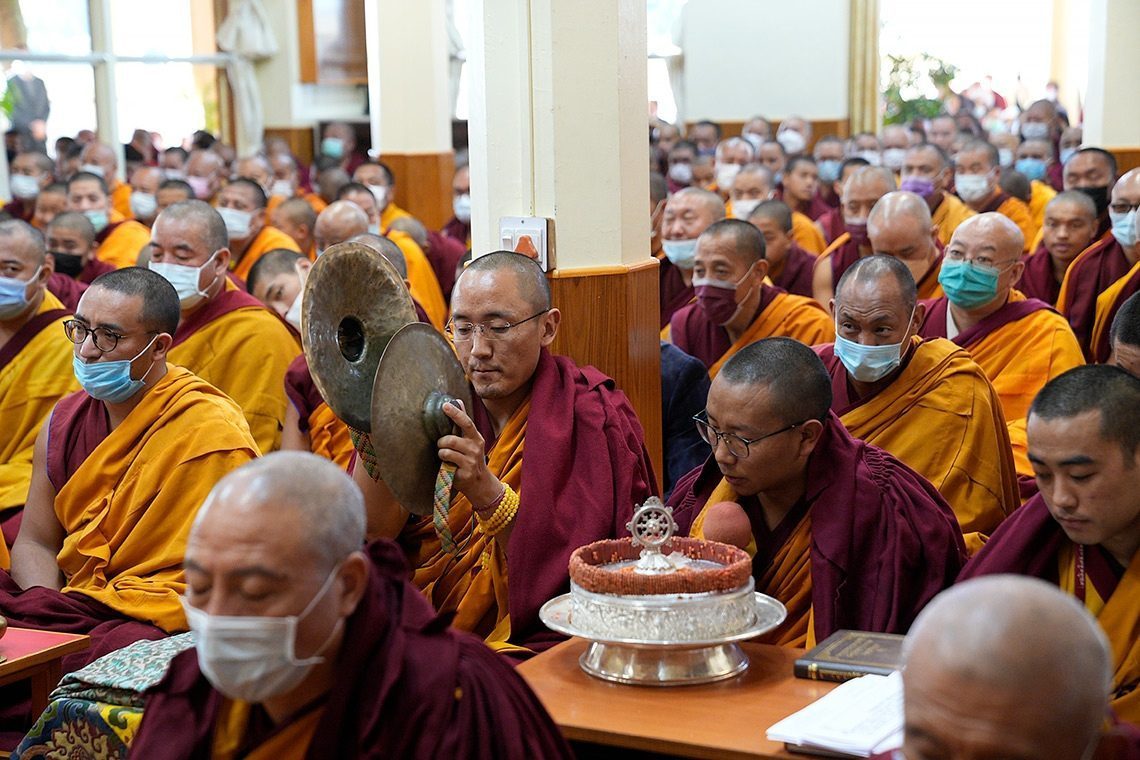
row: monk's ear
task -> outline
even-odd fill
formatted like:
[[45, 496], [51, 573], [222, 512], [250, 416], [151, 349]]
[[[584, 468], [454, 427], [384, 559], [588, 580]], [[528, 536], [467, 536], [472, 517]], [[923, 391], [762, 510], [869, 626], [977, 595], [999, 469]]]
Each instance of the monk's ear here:
[[231, 253], [228, 247], [219, 249], [219, 250], [215, 259], [215, 269], [224, 273], [229, 271], [229, 266], [231, 258]]
[[173, 335], [163, 332], [156, 337], [152, 346], [151, 351], [153, 358], [157, 361], [163, 360], [170, 349], [173, 342]]
[[540, 342], [542, 347], [548, 347], [553, 341], [560, 325], [561, 317], [560, 311], [556, 308], [551, 308], [542, 318], [543, 331]]
[[833, 319], [837, 318], [836, 306], [836, 302], [834, 297], [828, 300], [828, 310]]
[[924, 321], [926, 313], [926, 305], [921, 302], [917, 302], [915, 306], [913, 318], [910, 326], [913, 330], [912, 334], [917, 335]]
[[1018, 260], [1011, 268], [1010, 288], [1016, 288], [1020, 281], [1023, 275], [1025, 267], [1025, 264], [1023, 260]]
[[813, 452], [821, 439], [824, 427], [822, 422], [813, 419], [802, 423], [800, 427], [800, 455], [805, 458]]
[[770, 270], [770, 262], [766, 259], [761, 259], [756, 262], [754, 269], [755, 277], [762, 283], [767, 277]]
[[54, 271], [55, 261], [54, 257], [50, 252], [45, 254], [44, 260], [37, 279], [37, 284], [42, 287], [46, 285]]
[[343, 617], [347, 617], [355, 611], [367, 588], [369, 573], [369, 563], [362, 552], [354, 552], [344, 562], [339, 570], [341, 593], [338, 602], [338, 614]]

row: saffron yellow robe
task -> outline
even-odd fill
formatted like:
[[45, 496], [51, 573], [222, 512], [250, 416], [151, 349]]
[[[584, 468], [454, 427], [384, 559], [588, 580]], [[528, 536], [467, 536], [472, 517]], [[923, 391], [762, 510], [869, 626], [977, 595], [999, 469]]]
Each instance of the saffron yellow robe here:
[[[65, 336], [62, 325], [71, 315], [62, 315], [45, 326], [9, 361], [0, 368], [0, 482], [0, 511], [25, 504], [31, 477], [34, 444], [42, 423], [60, 398], [79, 388], [72, 369], [73, 345]], [[65, 308], [52, 293], [45, 291], [43, 301], [36, 315]], [[7, 568], [6, 550], [0, 537], [0, 567]]]
[[114, 211], [110, 216], [110, 223], [121, 221], [97, 247], [95, 253], [97, 258], [118, 268], [135, 266], [142, 249], [149, 244], [151, 232], [145, 225], [130, 219], [125, 220]]
[[1140, 274], [1140, 262], [1136, 263], [1124, 277], [1120, 278], [1098, 295], [1096, 302], [1091, 344], [1095, 360], [1103, 359], [1107, 362], [1107, 357], [1095, 357], [1096, 353], [1100, 347], [1105, 346], [1111, 349], [1108, 338], [1113, 320], [1123, 302], [1136, 292], [1136, 284]]
[[325, 710], [323, 704], [308, 710], [299, 718], [290, 719], [287, 725], [256, 747], [242, 754], [251, 708], [250, 703], [225, 698], [218, 713], [210, 760], [300, 760], [304, 760]]
[[238, 407], [229, 398], [185, 369], [168, 365], [168, 373], [149, 390], [122, 423], [97, 445], [55, 496], [55, 512], [66, 536], [56, 560], [66, 580], [62, 592], [85, 595], [131, 618], [151, 623], [171, 633], [187, 629], [180, 598], [185, 590], [183, 557], [190, 527], [207, 494], [220, 478], [259, 455]]
[[806, 251], [815, 255], [821, 254], [827, 247], [826, 240], [818, 225], [802, 212], [792, 211], [792, 234], [793, 241]]
[[1022, 232], [1024, 240], [1024, 247], [1023, 252], [1029, 252], [1031, 241], [1035, 239], [1037, 230], [1034, 226], [1030, 210], [1026, 203], [1017, 198], [1007, 197], [998, 207], [995, 211], [1005, 216], [1015, 223]]
[[[242, 410], [261, 454], [279, 450], [287, 402], [284, 387], [285, 374], [290, 364], [300, 353], [300, 348], [283, 321], [259, 304], [237, 309], [207, 323], [168, 352], [170, 362], [187, 368], [231, 397]], [[225, 290], [237, 290], [236, 286], [227, 278]]]
[[352, 461], [354, 448], [347, 426], [335, 415], [327, 403], [321, 402], [308, 417], [310, 448], [310, 452], [329, 459], [347, 471]]
[[112, 208], [125, 219], [133, 219], [133, 214], [130, 203], [130, 199], [132, 192], [132, 187], [128, 184], [114, 179], [110, 192], [110, 200]]
[[[1032, 244], [1034, 240], [1041, 236], [1044, 220], [1045, 207], [1058, 194], [1051, 186], [1044, 182], [1034, 179], [1031, 183], [1031, 196], [1027, 205], [1029, 210], [1033, 227], [1033, 235], [1026, 240], [1027, 244]], [[1027, 247], [1026, 252], [1036, 251], [1036, 246]]]
[[961, 348], [944, 339], [924, 340], [913, 338], [914, 349], [906, 366], [890, 385], [871, 398], [847, 410], [834, 409], [853, 437], [887, 450], [933, 484], [955, 512], [970, 554], [974, 554], [1004, 518], [1021, 504], [1009, 437], [999, 398], [980, 366]]
[[937, 226], [938, 238], [943, 246], [948, 245], [957, 227], [965, 220], [975, 215], [975, 212], [958, 198], [950, 193], [944, 193], [942, 201], [932, 215], [932, 221]]
[[435, 327], [442, 330], [448, 319], [448, 310], [435, 272], [420, 246], [407, 234], [397, 230], [388, 230], [385, 235], [403, 251], [407, 269], [411, 295], [422, 307]]
[[271, 250], [282, 249], [301, 253], [299, 246], [293, 239], [280, 230], [269, 225], [265, 225], [252, 240], [244, 253], [238, 261], [231, 260], [231, 270], [236, 276], [244, 281], [248, 278], [249, 273], [256, 261]]
[[413, 215], [407, 211], [397, 206], [395, 202], [390, 201], [381, 213], [379, 223], [382, 230], [388, 230], [391, 226], [393, 222], [399, 219], [412, 217]]
[[724, 364], [739, 350], [752, 343], [765, 338], [776, 336], [793, 338], [809, 346], [835, 341], [834, 321], [825, 309], [813, 299], [786, 293], [778, 293], [771, 302], [724, 354], [709, 369], [710, 378], [715, 378]]

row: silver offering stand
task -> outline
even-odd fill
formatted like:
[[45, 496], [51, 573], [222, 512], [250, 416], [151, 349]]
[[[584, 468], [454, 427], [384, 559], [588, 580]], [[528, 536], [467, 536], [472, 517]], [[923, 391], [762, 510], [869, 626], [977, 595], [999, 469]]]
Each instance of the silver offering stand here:
[[[660, 686], [709, 683], [733, 677], [747, 670], [749, 660], [737, 642], [753, 638], [778, 627], [787, 614], [781, 602], [754, 591], [752, 578], [745, 587], [728, 592], [634, 596], [595, 594], [577, 588], [544, 604], [539, 616], [548, 627], [562, 634], [588, 639], [591, 643], [578, 662], [586, 673], [599, 679], [626, 684]], [[652, 575], [673, 573], [696, 562], [678, 552], [662, 553], [677, 529], [671, 510], [654, 497], [636, 510], [628, 526], [634, 545], [642, 547], [640, 558], [633, 562], [635, 573]]]

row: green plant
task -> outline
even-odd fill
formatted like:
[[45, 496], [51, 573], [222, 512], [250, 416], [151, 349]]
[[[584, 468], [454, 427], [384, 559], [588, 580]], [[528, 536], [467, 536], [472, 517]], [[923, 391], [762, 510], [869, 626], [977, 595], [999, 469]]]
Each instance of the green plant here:
[[948, 89], [949, 83], [957, 74], [957, 67], [938, 58], [924, 53], [916, 56], [906, 56], [886, 55], [890, 64], [884, 85], [884, 124], [907, 124], [916, 119], [928, 119], [937, 115], [942, 109], [942, 100], [927, 96], [931, 84], [940, 92]]
[[0, 98], [0, 114], [2, 114], [9, 120], [11, 120], [13, 110], [15, 106], [18, 94], [15, 88], [8, 82], [5, 86], [3, 94]]

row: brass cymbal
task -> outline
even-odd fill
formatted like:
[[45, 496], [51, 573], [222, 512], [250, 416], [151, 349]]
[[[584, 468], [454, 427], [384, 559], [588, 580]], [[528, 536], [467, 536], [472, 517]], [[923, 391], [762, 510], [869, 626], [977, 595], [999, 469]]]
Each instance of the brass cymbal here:
[[441, 409], [448, 400], [459, 400], [469, 416], [473, 408], [471, 390], [461, 366], [449, 342], [431, 325], [417, 322], [404, 326], [390, 340], [376, 372], [372, 395], [371, 437], [377, 460], [378, 474], [404, 508], [416, 515], [432, 514], [435, 481], [441, 465], [436, 441], [441, 437], [455, 432], [455, 426]]
[[377, 367], [391, 337], [403, 326], [417, 319], [412, 299], [400, 275], [391, 264], [373, 249], [360, 243], [345, 242], [329, 247], [312, 266], [305, 285], [302, 304], [302, 344], [316, 388], [336, 415], [347, 424], [364, 432], [370, 432], [372, 391]]

